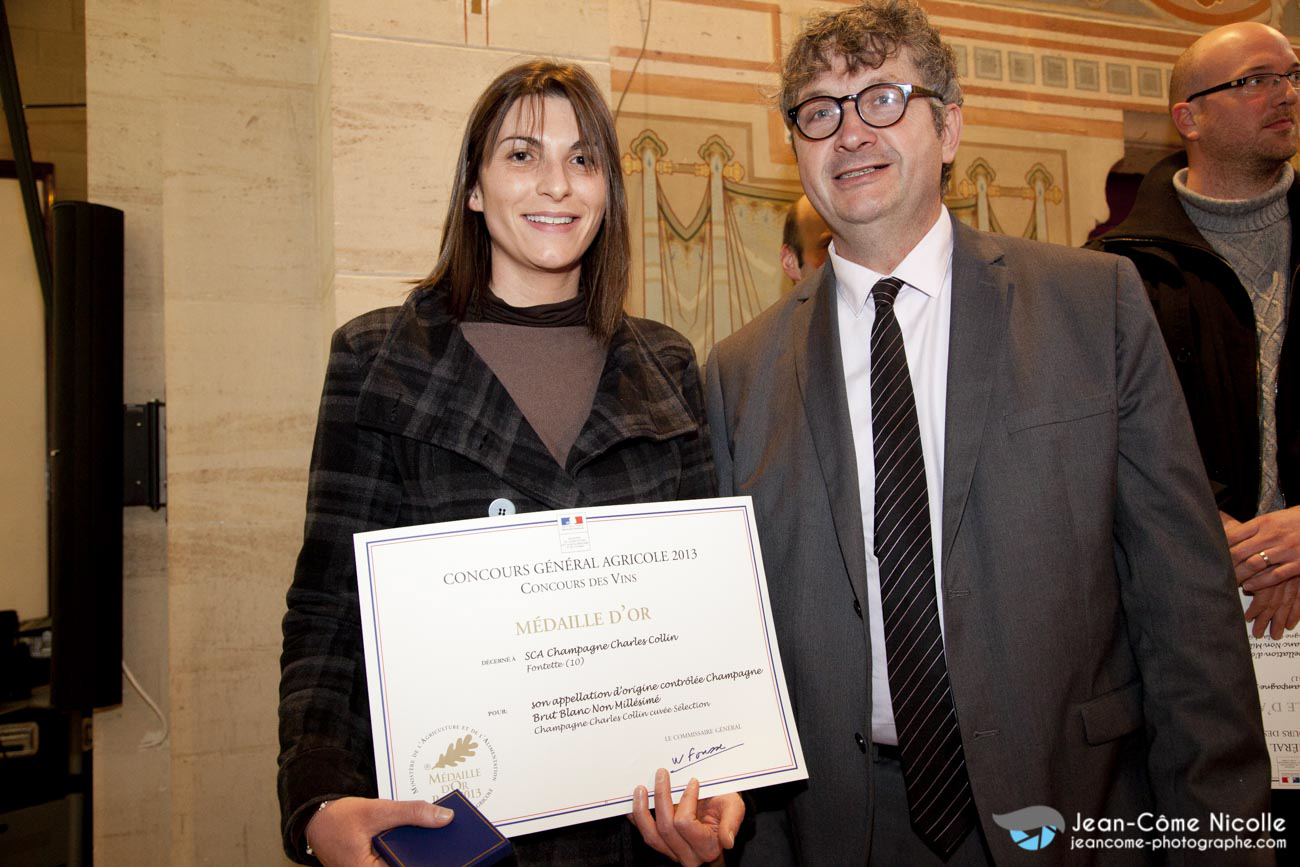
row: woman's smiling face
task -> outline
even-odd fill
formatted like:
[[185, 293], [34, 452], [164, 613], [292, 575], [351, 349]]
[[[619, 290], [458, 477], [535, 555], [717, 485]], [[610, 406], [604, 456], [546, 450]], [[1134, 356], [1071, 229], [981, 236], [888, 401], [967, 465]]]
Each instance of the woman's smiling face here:
[[481, 165], [477, 185], [471, 190], [468, 207], [483, 214], [492, 245], [491, 289], [498, 297], [518, 307], [565, 300], [577, 295], [582, 259], [604, 221], [607, 196], [607, 180], [591, 158], [572, 106], [563, 96], [547, 96], [543, 100], [521, 99], [512, 106]]

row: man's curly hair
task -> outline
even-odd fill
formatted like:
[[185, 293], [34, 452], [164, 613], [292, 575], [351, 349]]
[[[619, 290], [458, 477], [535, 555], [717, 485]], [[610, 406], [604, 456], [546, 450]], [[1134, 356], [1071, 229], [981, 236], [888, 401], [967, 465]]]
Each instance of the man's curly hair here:
[[[778, 100], [782, 118], [788, 127], [793, 127], [788, 113], [798, 102], [809, 83], [832, 68], [835, 57], [842, 57], [850, 75], [865, 67], [876, 68], [905, 49], [920, 73], [921, 81], [915, 82], [941, 94], [943, 104], [961, 105], [963, 100], [961, 87], [957, 79], [955, 56], [919, 5], [911, 0], [868, 0], [859, 5], [835, 12], [825, 13], [813, 20], [790, 47], [783, 62]], [[945, 113], [941, 104], [930, 102], [937, 133], [942, 134]], [[943, 183], [945, 189], [952, 166], [944, 164]]]

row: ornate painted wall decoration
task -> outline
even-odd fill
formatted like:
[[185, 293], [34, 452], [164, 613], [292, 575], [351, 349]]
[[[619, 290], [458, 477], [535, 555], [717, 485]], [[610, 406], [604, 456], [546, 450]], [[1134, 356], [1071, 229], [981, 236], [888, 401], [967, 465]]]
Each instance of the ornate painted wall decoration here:
[[[996, 184], [997, 173], [986, 158], [980, 156], [971, 160], [963, 176], [954, 180], [951, 190], [944, 203], [959, 219], [977, 229], [1013, 235], [1035, 240], [1053, 241], [1051, 223], [1056, 222], [1055, 232], [1060, 232], [1059, 221], [1052, 220], [1052, 206], [1062, 206], [1065, 192], [1055, 181], [1052, 173], [1040, 162], [1033, 162], [1023, 176], [1023, 184]], [[1024, 203], [1028, 203], [1028, 217], [1024, 217]], [[996, 160], [999, 155], [994, 151], [990, 153]]]
[[1190, 23], [1212, 27], [1239, 21], [1255, 19], [1270, 11], [1270, 0], [1146, 0], [1154, 7], [1176, 18]]
[[1121, 20], [1143, 19], [1172, 21], [1189, 30], [1200, 31], [1223, 24], [1247, 20], [1262, 20], [1290, 34], [1300, 23], [1300, 7], [1292, 0], [1000, 0], [999, 5], [1037, 10], [1052, 9], [1104, 19]]
[[[696, 160], [670, 158], [670, 145], [648, 128], [635, 137], [621, 159], [630, 198], [641, 205], [633, 213], [634, 260], [641, 262], [640, 281], [634, 281], [634, 293], [640, 296], [643, 315], [670, 324], [689, 337], [702, 357], [711, 345], [739, 328], [776, 300], [787, 286], [777, 260], [786, 208], [799, 196], [798, 190], [745, 184], [746, 168], [734, 159], [736, 152], [721, 135], [709, 134], [695, 152]], [[674, 197], [661, 181], [673, 176], [697, 177], [706, 183], [678, 188]]]

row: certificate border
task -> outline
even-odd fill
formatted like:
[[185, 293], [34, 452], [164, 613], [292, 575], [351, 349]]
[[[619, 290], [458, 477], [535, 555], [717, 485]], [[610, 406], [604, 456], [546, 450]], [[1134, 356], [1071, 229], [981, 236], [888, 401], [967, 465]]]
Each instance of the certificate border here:
[[[789, 719], [774, 659], [773, 641], [775, 629], [769, 618], [770, 602], [759, 565], [759, 554], [754, 532], [753, 502], [738, 502], [727, 505], [658, 508], [594, 516], [584, 514], [584, 522], [588, 524], [704, 513], [738, 513], [743, 519], [750, 564], [750, 577], [756, 597], [760, 626], [768, 660], [769, 684], [772, 689], [789, 757], [789, 763], [751, 772], [699, 781], [702, 789], [739, 781], [758, 779], [774, 774], [800, 770], [800, 752], [795, 750], [790, 730]], [[508, 532], [545, 526], [560, 526], [559, 516], [540, 520], [526, 520], [522, 520], [501, 526], [484, 526], [463, 528], [433, 529], [397, 537], [364, 541], [366, 572], [364, 580], [373, 625], [382, 720], [381, 737], [388, 781], [394, 797], [398, 791], [390, 718], [382, 633], [374, 566], [374, 552], [377, 548], [444, 537]], [[499, 828], [631, 802], [629, 796], [553, 808], [537, 813], [500, 819], [495, 823]], [[585, 511], [581, 508], [554, 511], [571, 513]], [[671, 791], [678, 792], [686, 788], [684, 784], [671, 787]], [[654, 793], [649, 793], [650, 801], [653, 805]]]
[[[513, 522], [506, 526], [497, 526], [461, 528], [414, 533], [406, 536], [365, 542], [367, 568], [365, 577], [374, 628], [377, 661], [376, 665], [379, 674], [378, 685], [382, 707], [384, 752], [391, 791], [395, 796], [398, 790], [393, 759], [388, 693], [385, 682], [385, 671], [382, 638], [374, 578], [373, 550], [378, 547], [446, 536], [467, 535], [506, 532], [557, 523], [555, 519]], [[372, 741], [375, 736], [372, 728]], [[377, 777], [380, 769], [376, 768]]]

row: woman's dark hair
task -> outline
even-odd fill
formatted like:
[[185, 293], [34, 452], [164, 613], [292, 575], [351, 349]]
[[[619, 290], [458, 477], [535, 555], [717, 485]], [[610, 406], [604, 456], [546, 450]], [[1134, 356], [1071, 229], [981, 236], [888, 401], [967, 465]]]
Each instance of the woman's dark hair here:
[[438, 260], [429, 275], [412, 291], [446, 291], [452, 314], [458, 321], [477, 308], [491, 275], [491, 241], [483, 215], [467, 208], [470, 192], [477, 186], [484, 159], [493, 146], [508, 112], [520, 99], [537, 100], [534, 117], [542, 123], [542, 99], [551, 96], [564, 97], [572, 107], [588, 157], [605, 179], [607, 191], [604, 221], [582, 259], [579, 290], [586, 301], [586, 324], [591, 333], [604, 342], [611, 338], [620, 321], [630, 273], [630, 249], [625, 196], [614, 122], [603, 96], [588, 72], [576, 65], [538, 59], [512, 67], [498, 76], [478, 99], [470, 114], [457, 164]]

